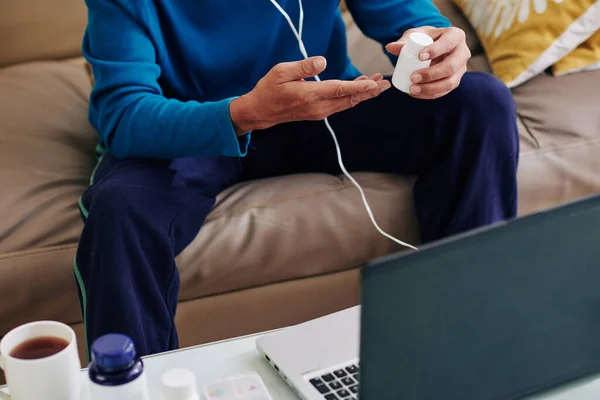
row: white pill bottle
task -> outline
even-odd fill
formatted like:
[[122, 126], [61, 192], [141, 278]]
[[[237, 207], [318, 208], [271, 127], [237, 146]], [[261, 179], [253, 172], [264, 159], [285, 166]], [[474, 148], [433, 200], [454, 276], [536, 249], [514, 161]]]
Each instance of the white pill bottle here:
[[196, 389], [196, 379], [194, 374], [189, 370], [181, 368], [175, 368], [164, 373], [161, 378], [162, 388], [162, 400], [201, 400]]
[[409, 94], [412, 83], [411, 78], [414, 72], [429, 67], [431, 63], [431, 60], [423, 61], [419, 60], [419, 55], [422, 50], [434, 42], [432, 38], [426, 34], [419, 32], [415, 32], [410, 34], [406, 44], [402, 49], [398, 58], [392, 79], [392, 83], [397, 89]]
[[128, 336], [120, 334], [108, 334], [97, 338], [91, 346], [92, 361], [89, 366], [88, 372], [89, 394], [92, 400], [150, 400], [143, 360], [137, 356], [134, 343]]

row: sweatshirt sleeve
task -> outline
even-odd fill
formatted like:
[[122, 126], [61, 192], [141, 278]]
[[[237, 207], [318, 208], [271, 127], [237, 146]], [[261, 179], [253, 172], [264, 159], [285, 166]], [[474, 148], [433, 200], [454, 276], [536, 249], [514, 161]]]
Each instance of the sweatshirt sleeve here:
[[90, 123], [98, 132], [104, 145], [116, 157], [180, 158], [194, 156], [245, 156], [250, 138], [250, 134], [237, 138], [229, 112], [229, 106], [234, 97], [212, 102], [182, 101], [165, 97], [158, 83], [161, 70], [157, 63], [155, 49], [139, 14], [138, 0], [85, 0], [88, 7], [88, 24], [83, 40], [83, 54], [90, 63], [94, 74], [95, 86], [90, 97]]
[[[346, 0], [347, 6], [357, 25], [365, 35], [377, 41], [383, 46], [400, 38], [407, 29], [425, 26], [444, 27], [450, 27], [451, 23], [446, 17], [442, 15], [434, 4], [432, 0]], [[398, 58], [388, 54], [394, 64]]]

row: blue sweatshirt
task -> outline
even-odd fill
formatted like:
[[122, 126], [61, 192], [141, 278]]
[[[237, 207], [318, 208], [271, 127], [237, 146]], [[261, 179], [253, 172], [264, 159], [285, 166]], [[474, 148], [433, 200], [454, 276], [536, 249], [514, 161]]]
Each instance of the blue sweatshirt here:
[[[86, 0], [88, 8], [88, 23], [83, 42], [83, 54], [92, 66], [96, 84], [91, 94], [89, 116], [91, 124], [99, 132], [101, 145], [117, 157], [180, 158], [194, 156], [223, 156], [244, 157], [252, 134], [236, 137], [229, 112], [229, 104], [233, 99], [252, 90], [258, 81], [277, 63], [302, 59], [296, 39], [284, 18], [269, 0]], [[347, 0], [347, 5], [360, 29], [368, 36], [384, 45], [398, 39], [408, 28], [428, 25], [439, 27], [451, 26], [449, 21], [439, 13], [430, 0]], [[305, 15], [303, 37], [309, 56], [322, 55], [328, 60], [327, 69], [320, 75], [322, 79], [351, 79], [361, 74], [347, 56], [345, 27], [338, 8], [339, 0], [303, 0]], [[298, 24], [299, 8], [297, 0], [279, 0], [279, 4], [288, 12], [294, 24]]]

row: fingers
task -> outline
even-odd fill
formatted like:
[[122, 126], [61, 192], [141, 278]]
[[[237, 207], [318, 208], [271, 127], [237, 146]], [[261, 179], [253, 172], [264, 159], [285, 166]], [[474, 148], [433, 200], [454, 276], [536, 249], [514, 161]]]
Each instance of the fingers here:
[[351, 96], [347, 96], [343, 98], [335, 99], [331, 100], [328, 105], [329, 115], [354, 107], [359, 104], [370, 99], [374, 98], [378, 96], [384, 91], [391, 87], [391, 83], [386, 80], [379, 80], [377, 83], [377, 87], [367, 92], [361, 93]]
[[398, 41], [390, 43], [385, 46], [386, 51], [395, 56], [399, 56], [402, 49], [406, 44], [407, 40], [411, 33], [418, 32], [423, 32], [429, 34], [431, 37], [431, 32], [425, 28], [416, 28], [414, 29], [410, 29], [406, 31]]
[[408, 37], [411, 33], [418, 32], [422, 32], [427, 34], [434, 40], [433, 44], [423, 49], [419, 57], [422, 61], [435, 59], [449, 53], [458, 46], [466, 41], [466, 34], [460, 29], [455, 27], [445, 28], [422, 27], [413, 29], [407, 30], [398, 41], [390, 43], [385, 47], [388, 52], [393, 55], [398, 56], [405, 45]]
[[307, 90], [311, 92], [317, 100], [322, 100], [333, 99], [351, 96], [369, 91], [377, 88], [377, 82], [369, 79], [363, 79], [361, 80], [349, 81], [331, 80], [315, 83], [311, 83], [311, 85], [306, 85]]
[[326, 59], [320, 56], [316, 56], [301, 61], [293, 62], [286, 62], [278, 64], [270, 71], [274, 76], [277, 83], [282, 83], [310, 78], [314, 77], [324, 71], [326, 67]]
[[450, 77], [456, 74], [465, 67], [470, 56], [470, 52], [466, 46], [460, 46], [453, 52], [452, 52], [441, 61], [425, 69], [416, 72], [412, 75], [411, 80], [414, 83], [424, 83], [436, 81]]
[[444, 92], [433, 95], [414, 96], [413, 97], [423, 100], [434, 100], [442, 97], [447, 95], [452, 92], [450, 91], [446, 91], [448, 92]]
[[400, 53], [403, 47], [405, 46], [406, 42], [406, 41], [402, 39], [400, 40], [395, 42], [389, 43], [389, 44], [385, 46], [386, 51], [395, 56], [399, 56]]
[[308, 82], [303, 86], [312, 93], [316, 98], [316, 100], [323, 100], [339, 98], [351, 96], [363, 93], [378, 88], [378, 82], [383, 81], [383, 76], [378, 73], [368, 77], [363, 75], [357, 78], [353, 81], [333, 80], [328, 80], [320, 82]]
[[355, 81], [364, 80], [368, 79], [376, 81], [379, 81], [384, 78], [383, 77], [380, 73], [378, 73], [373, 75], [370, 77], [365, 76], [367, 75], [363, 75], [355, 79]]
[[423, 99], [434, 99], [447, 94], [458, 87], [462, 77], [466, 71], [466, 67], [463, 67], [454, 74], [448, 77], [442, 79], [427, 83], [415, 85], [412, 85], [411, 90], [411, 94], [415, 97]]
[[433, 59], [435, 59], [451, 52], [461, 44], [465, 43], [466, 39], [465, 33], [460, 28], [452, 27], [444, 30], [438, 39], [431, 45], [423, 49], [418, 58], [423, 61]]
[[404, 46], [405, 46], [410, 35], [415, 32], [421, 32], [426, 34], [434, 40], [439, 39], [443, 33], [448, 29], [446, 28], [436, 28], [427, 26], [425, 27], [415, 28], [407, 30], [398, 41], [390, 43], [385, 47], [388, 52], [393, 55], [398, 56]]
[[365, 76], [361, 76], [352, 81], [334, 80], [328, 80], [319, 82], [305, 81], [297, 81], [282, 85], [280, 90], [286, 100], [285, 102], [292, 111], [287, 110], [293, 120], [321, 120], [335, 113], [355, 106], [364, 101], [375, 97], [391, 87], [391, 83], [383, 78], [382, 74], [375, 74], [369, 78]]

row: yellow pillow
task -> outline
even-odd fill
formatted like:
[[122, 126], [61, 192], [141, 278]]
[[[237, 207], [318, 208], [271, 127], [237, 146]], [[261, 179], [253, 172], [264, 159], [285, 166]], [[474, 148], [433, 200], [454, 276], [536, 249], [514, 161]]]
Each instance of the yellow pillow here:
[[578, 47], [566, 57], [559, 61], [551, 68], [554, 75], [559, 76], [582, 71], [586, 71], [600, 69], [600, 30], [598, 30], [592, 37]]
[[509, 87], [515, 87], [543, 72], [570, 53], [600, 28], [600, 0], [452, 0], [462, 10], [476, 30], [485, 50], [493, 72], [497, 76]]

